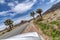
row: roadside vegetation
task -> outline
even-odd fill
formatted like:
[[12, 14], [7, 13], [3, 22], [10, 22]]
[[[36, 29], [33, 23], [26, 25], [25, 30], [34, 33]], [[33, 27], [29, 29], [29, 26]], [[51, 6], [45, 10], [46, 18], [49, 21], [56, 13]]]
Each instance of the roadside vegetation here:
[[43, 23], [39, 22], [41, 23], [37, 22], [33, 22], [43, 31], [44, 34], [52, 38], [52, 40], [60, 40], [60, 30], [58, 30], [54, 29], [53, 25], [47, 24], [48, 23]]
[[[38, 26], [36, 27], [40, 27], [38, 28], [41, 29], [43, 33], [51, 38], [51, 40], [60, 40], [60, 17], [56, 20], [52, 21], [48, 22], [50, 21], [46, 22], [42, 22], [45, 21], [42, 16], [41, 13], [42, 11], [36, 13], [40, 13], [39, 17], [35, 19], [38, 19], [34, 21], [34, 24]], [[40, 10], [40, 9], [39, 8], [39, 10]], [[40, 17], [41, 17], [41, 18], [40, 19]], [[42, 20], [41, 21], [41, 19], [42, 19]], [[52, 18], [52, 20], [53, 20], [53, 19]]]
[[59, 30], [60, 28], [60, 20], [55, 21], [49, 23], [52, 24], [54, 25], [54, 24], [58, 26]]

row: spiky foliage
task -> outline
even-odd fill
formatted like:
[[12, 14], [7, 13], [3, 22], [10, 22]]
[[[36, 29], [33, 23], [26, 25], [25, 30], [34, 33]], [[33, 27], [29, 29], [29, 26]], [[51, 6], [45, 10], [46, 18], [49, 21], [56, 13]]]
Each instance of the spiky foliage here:
[[4, 23], [7, 27], [8, 25], [11, 31], [12, 30], [13, 22], [11, 19], [7, 19]]
[[41, 12], [42, 14], [42, 9], [37, 9], [36, 14], [37, 12], [40, 16], [42, 20], [43, 19], [42, 16]]
[[35, 19], [34, 16], [35, 16], [35, 12], [33, 10], [30, 15], [31, 17], [32, 15], [33, 19]]

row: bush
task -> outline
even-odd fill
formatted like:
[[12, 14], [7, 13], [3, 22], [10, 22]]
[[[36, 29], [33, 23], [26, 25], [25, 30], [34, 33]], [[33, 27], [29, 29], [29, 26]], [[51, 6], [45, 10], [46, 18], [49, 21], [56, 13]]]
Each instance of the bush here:
[[50, 24], [54, 24], [58, 26], [60, 29], [60, 21], [57, 20], [57, 21], [50, 22]]
[[46, 23], [36, 22], [35, 20], [35, 22], [39, 28], [43, 31], [44, 34], [49, 36], [53, 38], [52, 40], [60, 40], [60, 31], [53, 28], [53, 26], [49, 24], [53, 24], [54, 24], [58, 25], [60, 28], [60, 22], [59, 21], [55, 21], [51, 22], [48, 24]]
[[40, 18], [37, 18], [36, 22], [37, 21], [38, 22], [44, 20]]

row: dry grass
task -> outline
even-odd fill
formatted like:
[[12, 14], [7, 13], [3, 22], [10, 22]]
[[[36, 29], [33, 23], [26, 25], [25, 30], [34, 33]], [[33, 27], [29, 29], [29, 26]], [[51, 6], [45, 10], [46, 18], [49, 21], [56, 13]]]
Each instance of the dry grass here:
[[[50, 36], [48, 37], [52, 39], [49, 40], [59, 40], [60, 38], [60, 10], [56, 10], [56, 11], [48, 13], [49, 14], [44, 14], [43, 17], [44, 20], [42, 21], [37, 21], [35, 22], [38, 27], [42, 30], [45, 35]], [[48, 40], [50, 39], [45, 39]], [[43, 34], [42, 33], [42, 35], [43, 35]]]

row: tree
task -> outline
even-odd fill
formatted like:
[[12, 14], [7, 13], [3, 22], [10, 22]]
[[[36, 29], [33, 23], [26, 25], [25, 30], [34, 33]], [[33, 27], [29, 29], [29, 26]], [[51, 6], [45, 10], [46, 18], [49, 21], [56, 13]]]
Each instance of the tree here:
[[31, 17], [32, 15], [33, 19], [35, 19], [34, 16], [35, 16], [35, 12], [33, 10], [30, 15]]
[[43, 18], [41, 13], [42, 11], [42, 9], [37, 9], [36, 14], [37, 12], [40, 16], [42, 20]]
[[9, 30], [12, 30], [13, 25], [13, 21], [11, 19], [7, 19], [4, 23], [5, 25], [9, 26]]

